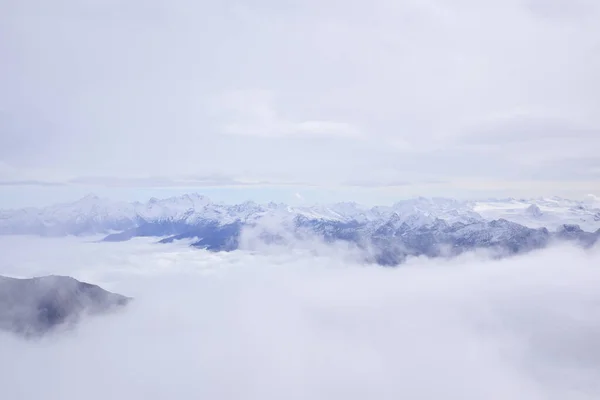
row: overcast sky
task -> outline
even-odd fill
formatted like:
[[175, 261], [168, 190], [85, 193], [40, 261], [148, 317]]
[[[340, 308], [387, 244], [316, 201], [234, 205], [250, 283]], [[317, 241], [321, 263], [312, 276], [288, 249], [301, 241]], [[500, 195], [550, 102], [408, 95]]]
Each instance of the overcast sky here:
[[323, 201], [346, 196], [370, 202], [414, 195], [483, 196], [500, 194], [526, 196], [554, 194], [575, 197], [600, 191], [600, 4], [595, 0], [369, 0], [257, 0], [253, 1], [131, 0], [2, 0], [0, 8], [0, 207], [76, 196], [91, 191], [126, 197], [198, 191], [237, 201], [243, 197]]

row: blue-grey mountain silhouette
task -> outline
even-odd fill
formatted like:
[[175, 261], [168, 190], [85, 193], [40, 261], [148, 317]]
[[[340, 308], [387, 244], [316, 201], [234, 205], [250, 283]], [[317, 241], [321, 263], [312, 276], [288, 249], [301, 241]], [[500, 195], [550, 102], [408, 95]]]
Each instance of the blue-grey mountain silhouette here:
[[98, 315], [126, 305], [131, 299], [121, 295], [109, 292], [95, 285], [78, 281], [70, 276], [48, 276], [22, 279], [0, 276], [0, 330], [8, 331], [28, 337], [37, 336], [50, 332], [60, 327], [72, 327], [85, 315]]

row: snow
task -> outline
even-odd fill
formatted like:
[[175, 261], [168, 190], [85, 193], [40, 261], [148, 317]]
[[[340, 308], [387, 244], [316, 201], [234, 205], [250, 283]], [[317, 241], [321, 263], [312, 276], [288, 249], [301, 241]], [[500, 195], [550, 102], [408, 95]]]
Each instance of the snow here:
[[578, 201], [555, 197], [549, 198], [523, 199], [520, 200], [512, 199], [478, 201], [473, 203], [473, 210], [488, 220], [498, 219], [502, 218], [532, 228], [546, 227], [550, 230], [555, 230], [563, 224], [578, 224], [583, 230], [593, 232], [600, 228], [600, 220], [596, 218], [600, 210], [600, 205], [594, 201]]
[[226, 225], [238, 221], [246, 223], [255, 223], [262, 220], [289, 222], [298, 215], [311, 220], [369, 223], [379, 226], [390, 222], [394, 227], [406, 224], [412, 227], [429, 226], [441, 219], [449, 224], [460, 223], [468, 224], [503, 219], [533, 228], [545, 227], [552, 231], [564, 224], [578, 224], [584, 231], [593, 232], [600, 229], [600, 202], [597, 197], [589, 195], [583, 202], [555, 197], [530, 199], [489, 199], [482, 201], [462, 201], [454, 199], [422, 197], [400, 201], [390, 206], [369, 207], [353, 202], [344, 202], [332, 204], [294, 207], [276, 203], [260, 204], [250, 201], [235, 205], [216, 203], [204, 196], [197, 193], [163, 199], [151, 198], [145, 203], [116, 202], [90, 194], [72, 203], [59, 204], [39, 209], [29, 208], [18, 210], [0, 210], [0, 233], [22, 233], [52, 235], [77, 234], [91, 234], [124, 230], [138, 225], [140, 221], [155, 222], [179, 222], [192, 225], [207, 220]]

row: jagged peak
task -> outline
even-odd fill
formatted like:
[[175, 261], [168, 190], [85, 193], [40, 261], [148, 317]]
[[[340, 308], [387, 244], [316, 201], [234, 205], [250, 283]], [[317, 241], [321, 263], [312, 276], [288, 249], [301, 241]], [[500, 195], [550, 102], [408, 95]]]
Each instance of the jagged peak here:
[[[0, 226], [6, 232], [33, 230], [40, 226], [40, 231], [49, 226], [54, 227], [60, 232], [67, 231], [73, 227], [90, 226], [90, 233], [98, 233], [103, 231], [124, 229], [141, 222], [164, 221], [172, 223], [195, 224], [207, 219], [227, 223], [235, 220], [252, 221], [265, 217], [287, 222], [297, 215], [306, 220], [323, 220], [335, 222], [349, 222], [368, 223], [372, 227], [392, 224], [391, 228], [398, 227], [405, 223], [411, 227], [435, 225], [437, 220], [445, 220], [450, 226], [459, 221], [469, 225], [481, 221], [487, 227], [488, 221], [497, 220], [490, 226], [500, 229], [504, 226], [511, 230], [520, 224], [536, 229], [545, 225], [554, 232], [559, 223], [581, 223], [584, 231], [591, 232], [598, 230], [599, 211], [591, 208], [576, 213], [569, 208], [574, 202], [555, 204], [530, 202], [526, 203], [497, 205], [493, 203], [484, 204], [483, 209], [473, 208], [472, 203], [459, 200], [440, 198], [434, 201], [423, 197], [400, 201], [400, 207], [380, 206], [368, 207], [352, 201], [321, 205], [296, 207], [274, 202], [263, 204], [249, 201], [235, 205], [227, 205], [223, 203], [212, 203], [208, 197], [198, 193], [191, 193], [164, 199], [152, 198], [145, 203], [135, 202], [111, 202], [91, 193], [74, 203], [60, 204], [41, 209], [3, 211]], [[535, 214], [540, 205], [544, 210], [544, 218], [535, 219], [529, 218], [523, 212], [528, 205], [527, 212]], [[573, 216], [569, 219], [561, 219], [562, 215], [571, 211]], [[560, 207], [561, 215], [553, 214], [555, 207]], [[493, 211], [485, 215], [486, 210]], [[549, 220], [552, 224], [546, 225]]]
[[402, 219], [400, 215], [396, 212], [393, 212], [390, 216], [387, 222], [389, 223], [400, 222]]

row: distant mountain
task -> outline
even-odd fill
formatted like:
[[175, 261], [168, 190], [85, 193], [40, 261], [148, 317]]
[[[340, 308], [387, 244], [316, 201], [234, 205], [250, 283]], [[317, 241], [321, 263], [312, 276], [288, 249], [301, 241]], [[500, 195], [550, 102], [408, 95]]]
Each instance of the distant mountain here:
[[211, 221], [221, 224], [226, 224], [238, 221], [245, 223], [256, 221], [265, 217], [280, 219], [292, 218], [298, 215], [311, 219], [317, 220], [365, 222], [389, 218], [393, 213], [403, 216], [417, 215], [426, 218], [440, 218], [450, 221], [465, 221], [482, 220], [481, 216], [474, 212], [471, 204], [451, 199], [435, 198], [431, 199], [421, 198], [402, 201], [390, 206], [367, 207], [359, 204], [350, 202], [302, 207], [294, 207], [278, 203], [258, 204], [253, 202], [231, 205], [213, 202], [206, 197], [196, 194], [183, 195], [183, 196], [160, 199], [153, 198], [145, 203], [116, 202], [90, 195], [72, 203], [60, 204], [42, 208], [27, 208], [15, 210], [0, 210], [0, 234], [31, 234], [47, 236], [78, 235], [87, 235], [114, 232], [120, 232], [147, 224], [193, 225]]
[[8, 331], [28, 337], [38, 336], [49, 332], [60, 326], [71, 325], [77, 322], [84, 313], [91, 315], [105, 313], [116, 307], [124, 306], [129, 302], [130, 298], [106, 291], [99, 287], [94, 285], [78, 281], [73, 278], [64, 276], [49, 276], [26, 279], [19, 279], [0, 276], [0, 330]]
[[525, 209], [525, 214], [534, 218], [539, 218], [543, 216], [543, 213], [537, 204], [532, 204]]
[[472, 209], [487, 220], [497, 219], [501, 218], [527, 226], [535, 228], [545, 227], [554, 231], [564, 224], [575, 224], [587, 231], [594, 231], [600, 228], [600, 218], [596, 218], [600, 212], [600, 203], [592, 196], [583, 201], [570, 200], [558, 197], [527, 199], [516, 199], [512, 198], [502, 199], [492, 199], [470, 202]]
[[[278, 203], [260, 204], [250, 202], [234, 205], [215, 203], [202, 195], [193, 194], [159, 200], [152, 197], [147, 203], [114, 202], [91, 195], [72, 203], [37, 209], [10, 210], [0, 212], [0, 234], [75, 235], [107, 234], [104, 241], [122, 241], [137, 237], [157, 237], [163, 243], [186, 239], [191, 241], [193, 246], [214, 251], [229, 251], [241, 248], [252, 248], [254, 242], [284, 244], [310, 237], [332, 242], [336, 241], [347, 242], [364, 250], [370, 260], [389, 265], [395, 265], [412, 255], [442, 256], [453, 255], [476, 248], [494, 249], [499, 254], [512, 254], [543, 247], [555, 240], [566, 240], [585, 246], [594, 245], [600, 235], [600, 211], [595, 203], [581, 202], [557, 198], [520, 200], [514, 199], [489, 199], [485, 201], [464, 201], [442, 198], [417, 198], [400, 201], [390, 206], [369, 207], [350, 202], [302, 207], [294, 207]], [[581, 229], [581, 222], [588, 230]]]

